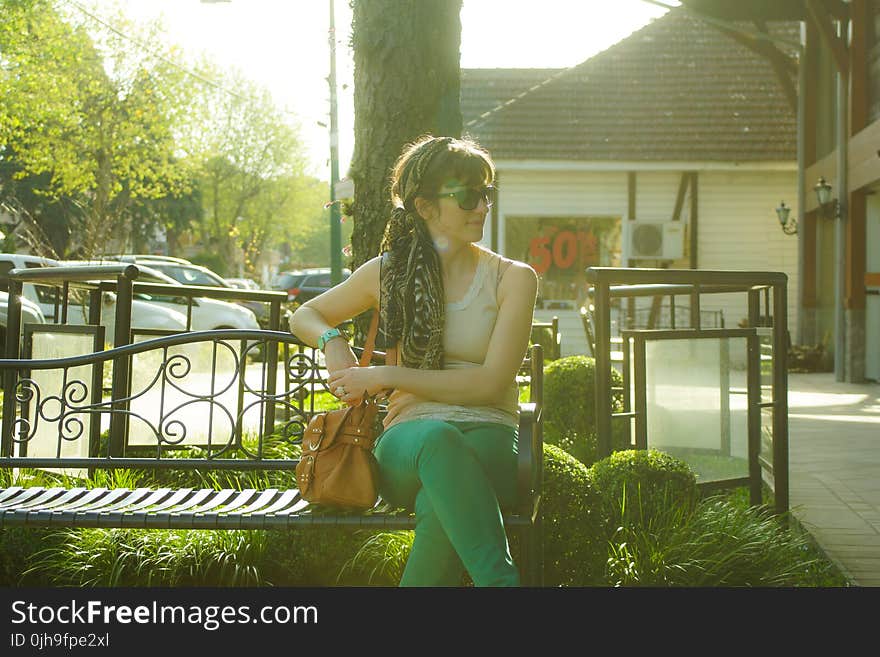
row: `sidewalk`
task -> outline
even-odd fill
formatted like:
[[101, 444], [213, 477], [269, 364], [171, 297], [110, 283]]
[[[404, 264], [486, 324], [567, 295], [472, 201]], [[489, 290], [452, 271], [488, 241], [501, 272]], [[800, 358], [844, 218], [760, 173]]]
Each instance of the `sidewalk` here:
[[790, 500], [792, 512], [855, 586], [880, 586], [880, 383], [855, 384], [835, 382], [833, 373], [789, 374], [789, 430]]

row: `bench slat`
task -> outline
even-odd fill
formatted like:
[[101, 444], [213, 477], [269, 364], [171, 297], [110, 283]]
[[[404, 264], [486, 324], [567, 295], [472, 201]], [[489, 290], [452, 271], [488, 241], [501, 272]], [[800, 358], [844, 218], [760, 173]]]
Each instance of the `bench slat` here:
[[277, 489], [269, 489], [262, 492], [257, 499], [253, 503], [246, 507], [233, 512], [235, 514], [252, 514], [265, 507], [275, 501], [279, 494]]
[[28, 501], [40, 495], [45, 489], [42, 487], [34, 487], [32, 488], [28, 488], [20, 489], [17, 496], [9, 501], [7, 504], [3, 505], [3, 507], [19, 506]]
[[19, 486], [14, 486], [0, 491], [0, 506], [7, 499], [8, 499], [26, 489]]
[[67, 489], [59, 487], [52, 487], [54, 488], [44, 489], [41, 494], [32, 497], [28, 500], [20, 503], [9, 505], [16, 510], [31, 508], [44, 505], [50, 502], [54, 498], [62, 494]]

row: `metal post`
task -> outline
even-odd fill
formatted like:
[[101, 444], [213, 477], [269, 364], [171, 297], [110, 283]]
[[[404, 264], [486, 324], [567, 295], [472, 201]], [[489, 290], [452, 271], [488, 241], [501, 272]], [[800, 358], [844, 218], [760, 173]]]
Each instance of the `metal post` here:
[[773, 284], [774, 321], [773, 326], [773, 399], [775, 404], [773, 423], [773, 468], [775, 509], [780, 515], [789, 511], [789, 487], [788, 464], [789, 455], [788, 440], [788, 400], [787, 357], [787, 294], [786, 283]]
[[594, 287], [595, 293], [595, 339], [596, 343], [595, 354], [595, 408], [597, 431], [597, 455], [600, 459], [610, 455], [612, 451], [611, 428], [611, 415], [612, 411], [611, 396], [610, 323], [610, 293], [609, 284], [603, 280], [597, 280]]
[[[835, 224], [835, 295], [834, 308], [835, 330], [835, 351], [834, 364], [835, 380], [842, 383], [846, 378], [846, 331], [844, 306], [846, 271], [847, 262], [846, 255], [846, 222], [848, 201], [848, 119], [849, 115], [848, 98], [848, 76], [838, 70], [836, 77], [837, 106], [836, 121], [837, 198]], [[846, 21], [840, 20], [841, 37], [845, 39]]]
[[730, 377], [730, 351], [729, 338], [723, 337], [719, 339], [719, 361], [720, 421], [720, 452], [725, 456], [731, 456], [731, 440]]
[[[20, 354], [21, 334], [21, 305], [22, 283], [10, 277], [8, 285], [8, 299], [6, 341], [5, 356], [9, 359], [18, 359]], [[13, 434], [16, 398], [15, 391], [17, 384], [18, 370], [10, 368], [4, 371], [3, 378], [3, 387], [4, 391], [3, 402], [2, 433], [0, 440], [0, 455], [5, 457], [12, 456]]]
[[[806, 48], [802, 45], [799, 52], [796, 135], [797, 151], [797, 216], [798, 264], [797, 268], [798, 278], [798, 311], [797, 344], [805, 344], [806, 340], [805, 272], [806, 244], [805, 234], [807, 229], [805, 221], [806, 193], [806, 187], [804, 177], [806, 168], [805, 155], [805, 136], [806, 96], [807, 74], [809, 67], [806, 56]], [[806, 44], [806, 25], [802, 22], [800, 27], [802, 44]]]
[[747, 339], [747, 391], [748, 461], [750, 504], [759, 505], [762, 501], [762, 472], [760, 462], [761, 434], [761, 381], [760, 342], [754, 329]]
[[635, 398], [634, 402], [635, 420], [635, 448], [644, 450], [648, 449], [647, 438], [647, 416], [646, 343], [643, 336], [636, 336], [634, 340], [634, 392]]
[[[114, 332], [114, 348], [131, 343], [131, 308], [133, 296], [133, 280], [137, 275], [137, 268], [133, 265], [117, 277], [117, 293]], [[123, 457], [127, 440], [128, 416], [128, 401], [115, 401], [112, 407], [113, 411], [110, 420], [109, 457]], [[125, 400], [129, 394], [129, 381], [130, 357], [123, 356], [113, 359], [112, 398], [116, 400]]]

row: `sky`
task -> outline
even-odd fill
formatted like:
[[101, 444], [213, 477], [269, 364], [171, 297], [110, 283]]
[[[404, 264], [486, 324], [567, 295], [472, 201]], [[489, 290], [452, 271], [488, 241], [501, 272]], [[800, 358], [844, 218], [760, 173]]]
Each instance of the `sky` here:
[[[353, 64], [349, 44], [351, 20], [349, 0], [68, 0], [69, 5], [82, 7], [111, 24], [117, 8], [137, 23], [162, 19], [168, 41], [181, 47], [193, 59], [205, 53], [222, 66], [239, 68], [247, 77], [267, 87], [292, 124], [297, 125], [311, 161], [311, 173], [327, 181], [330, 177], [329, 92], [330, 50], [329, 15], [332, 2], [335, 16], [340, 178], [345, 176], [353, 149]], [[460, 60], [461, 68], [494, 68], [571, 67], [616, 43], [667, 11], [662, 6], [643, 0], [464, 0], [460, 16], [462, 25]], [[663, 3], [674, 7], [679, 2], [667, 0]]]

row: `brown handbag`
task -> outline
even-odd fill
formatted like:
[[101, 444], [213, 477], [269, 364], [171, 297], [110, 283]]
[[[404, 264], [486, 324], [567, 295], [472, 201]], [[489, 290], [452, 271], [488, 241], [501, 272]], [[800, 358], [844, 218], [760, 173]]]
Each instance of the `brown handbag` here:
[[[302, 498], [312, 503], [356, 510], [365, 510], [373, 507], [378, 499], [378, 466], [371, 450], [378, 435], [377, 416], [379, 408], [375, 400], [365, 396], [358, 405], [315, 414], [305, 429], [302, 440], [302, 455], [295, 469], [296, 479]], [[375, 343], [379, 314], [377, 310], [373, 316], [359, 366], [369, 365]]]

